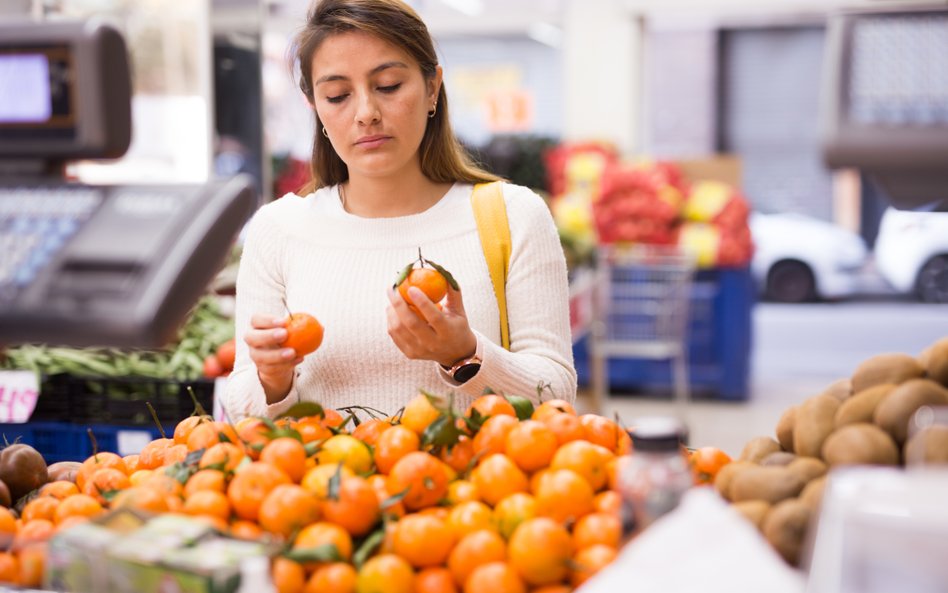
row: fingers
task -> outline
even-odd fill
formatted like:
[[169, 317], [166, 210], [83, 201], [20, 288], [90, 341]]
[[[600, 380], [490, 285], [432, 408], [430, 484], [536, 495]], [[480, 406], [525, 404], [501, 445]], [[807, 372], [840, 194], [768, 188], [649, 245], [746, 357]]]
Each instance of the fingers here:
[[445, 308], [450, 311], [466, 317], [462, 297], [461, 291], [454, 290], [449, 284], [445, 304]]

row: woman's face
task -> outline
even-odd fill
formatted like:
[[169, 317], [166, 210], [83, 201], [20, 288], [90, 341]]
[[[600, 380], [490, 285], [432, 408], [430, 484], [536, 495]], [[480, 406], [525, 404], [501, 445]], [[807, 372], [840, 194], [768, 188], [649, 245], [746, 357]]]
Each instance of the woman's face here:
[[401, 49], [378, 38], [362, 32], [348, 32], [334, 35], [322, 42], [312, 59], [312, 76], [314, 92], [314, 106], [335, 150], [348, 167], [350, 176], [394, 176], [410, 168], [420, 168], [418, 150], [427, 125], [429, 111], [434, 107], [441, 82], [440, 66], [432, 80], [426, 81], [417, 62]]

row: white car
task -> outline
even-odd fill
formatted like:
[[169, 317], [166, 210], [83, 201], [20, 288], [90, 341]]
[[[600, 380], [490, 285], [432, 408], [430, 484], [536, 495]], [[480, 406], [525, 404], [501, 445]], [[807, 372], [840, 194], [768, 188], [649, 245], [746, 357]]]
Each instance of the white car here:
[[860, 236], [835, 224], [801, 214], [789, 213], [766, 214], [752, 211], [750, 218], [750, 227], [756, 249], [751, 263], [751, 272], [765, 298], [781, 302], [802, 302], [820, 299], [835, 299], [852, 295], [859, 289], [859, 275], [865, 263], [867, 254], [866, 244]]
[[875, 246], [875, 258], [878, 271], [893, 288], [901, 293], [915, 293], [921, 301], [937, 303], [948, 303], [948, 212], [927, 212], [905, 211], [888, 208], [883, 214]]

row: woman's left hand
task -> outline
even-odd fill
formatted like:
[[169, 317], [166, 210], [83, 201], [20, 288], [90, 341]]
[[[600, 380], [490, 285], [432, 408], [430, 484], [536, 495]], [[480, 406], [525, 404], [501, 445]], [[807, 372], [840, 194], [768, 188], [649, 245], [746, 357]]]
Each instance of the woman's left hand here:
[[409, 305], [393, 287], [388, 293], [390, 304], [387, 310], [388, 332], [394, 343], [410, 360], [431, 360], [448, 367], [475, 354], [477, 339], [470, 326], [466, 317], [460, 292], [449, 287], [443, 309], [439, 309], [418, 287], [410, 287], [407, 294], [420, 313], [421, 317], [409, 308]]

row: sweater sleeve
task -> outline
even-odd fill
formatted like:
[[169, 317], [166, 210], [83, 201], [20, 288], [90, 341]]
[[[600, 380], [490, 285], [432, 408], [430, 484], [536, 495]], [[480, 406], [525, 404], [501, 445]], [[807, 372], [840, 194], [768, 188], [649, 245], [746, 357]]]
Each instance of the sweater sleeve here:
[[565, 257], [551, 213], [542, 198], [527, 188], [505, 183], [504, 192], [511, 235], [511, 255], [506, 286], [506, 295], [510, 333], [510, 351], [477, 333], [478, 347], [482, 352], [482, 366], [479, 372], [467, 382], [459, 385], [443, 374], [444, 381], [458, 391], [470, 397], [477, 397], [487, 388], [510, 395], [522, 395], [538, 402], [540, 387], [546, 385], [544, 399], [555, 397], [571, 402], [575, 400], [577, 381], [572, 354], [572, 343], [569, 320], [569, 290]]
[[264, 416], [273, 418], [284, 412], [299, 399], [295, 382], [285, 399], [273, 405], [268, 405], [264, 391], [244, 338], [254, 314], [272, 315], [276, 317], [285, 316], [285, 288], [283, 280], [281, 262], [285, 239], [277, 224], [265, 207], [255, 214], [248, 226], [242, 251], [236, 283], [235, 335], [236, 349], [235, 366], [227, 381], [223, 402], [223, 406], [231, 422], [235, 422], [247, 416]]

